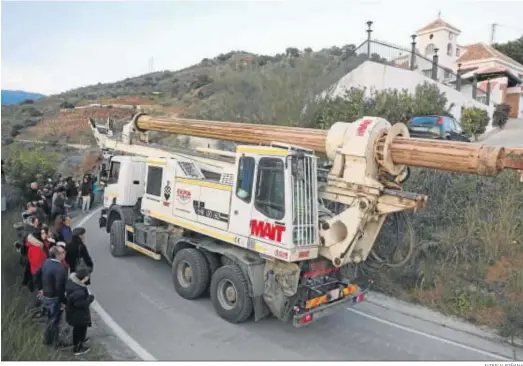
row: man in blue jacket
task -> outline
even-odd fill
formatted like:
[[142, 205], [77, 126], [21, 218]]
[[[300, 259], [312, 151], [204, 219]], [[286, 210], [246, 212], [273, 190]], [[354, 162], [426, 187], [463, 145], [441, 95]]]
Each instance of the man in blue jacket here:
[[62, 346], [59, 340], [59, 333], [61, 316], [65, 307], [66, 299], [65, 288], [68, 277], [67, 271], [62, 262], [65, 258], [65, 251], [63, 247], [55, 246], [49, 249], [49, 257], [37, 271], [35, 275], [35, 284], [43, 303], [47, 310], [48, 316], [47, 326], [45, 332], [44, 341], [46, 345]]

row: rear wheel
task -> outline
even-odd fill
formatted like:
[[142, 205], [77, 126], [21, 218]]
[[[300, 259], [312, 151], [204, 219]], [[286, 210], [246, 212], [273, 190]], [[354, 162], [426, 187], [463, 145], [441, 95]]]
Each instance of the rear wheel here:
[[112, 222], [110, 233], [110, 248], [111, 254], [115, 257], [121, 257], [127, 255], [129, 252], [129, 248], [125, 244], [125, 224], [122, 220], [117, 220]]
[[210, 291], [211, 299], [214, 308], [220, 317], [232, 323], [240, 323], [245, 321], [252, 315], [253, 309], [253, 302], [251, 297], [249, 296], [248, 283], [241, 270], [236, 264], [231, 265], [226, 265], [217, 269], [213, 275], [211, 281]]
[[201, 252], [194, 248], [187, 248], [179, 251], [175, 256], [172, 267], [172, 277], [174, 286], [177, 293], [184, 298], [190, 300], [195, 299], [201, 296], [209, 286], [209, 278], [210, 280], [209, 267], [206, 258]]
[[215, 271], [222, 265], [221, 260], [219, 255], [206, 250], [202, 250], [202, 252], [206, 258], [207, 262], [208, 262], [210, 278], [211, 278]]

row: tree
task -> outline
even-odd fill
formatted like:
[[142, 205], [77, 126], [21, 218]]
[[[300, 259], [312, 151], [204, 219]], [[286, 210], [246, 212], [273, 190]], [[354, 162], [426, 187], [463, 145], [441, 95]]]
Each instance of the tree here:
[[74, 109], [75, 107], [75, 105], [67, 101], [65, 101], [61, 103], [60, 108], [63, 109]]
[[44, 114], [33, 106], [30, 106], [24, 109], [25, 114], [26, 113], [31, 117], [39, 117], [43, 115]]
[[507, 104], [501, 104], [497, 105], [493, 114], [493, 126], [498, 127], [502, 129], [506, 124], [508, 120], [510, 111], [511, 110], [511, 106]]
[[8, 176], [12, 185], [21, 190], [24, 194], [28, 193], [30, 183], [34, 181], [42, 182], [47, 178], [56, 176], [59, 159], [57, 154], [47, 151], [41, 147], [36, 147], [32, 149], [27, 149], [20, 145], [13, 147], [5, 164], [6, 175]]
[[515, 40], [506, 43], [500, 44], [494, 44], [493, 47], [504, 54], [521, 64], [523, 64], [523, 34], [521, 37]]
[[485, 132], [490, 119], [487, 111], [483, 109], [475, 107], [471, 107], [469, 108], [464, 108], [461, 117], [461, 123], [464, 130], [469, 133], [473, 135], [475, 138]]
[[290, 47], [286, 49], [286, 56], [289, 57], [295, 58], [300, 56], [300, 52], [299, 49], [292, 47]]

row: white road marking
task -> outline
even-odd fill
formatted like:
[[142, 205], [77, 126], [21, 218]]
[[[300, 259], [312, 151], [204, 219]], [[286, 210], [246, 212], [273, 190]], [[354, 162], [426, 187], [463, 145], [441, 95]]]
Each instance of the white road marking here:
[[390, 326], [411, 333], [454, 346], [460, 348], [480, 354], [486, 356], [506, 361], [511, 361], [511, 358], [507, 358], [499, 354], [494, 353], [483, 350], [473, 347], [454, 341], [434, 335], [417, 330], [374, 316], [353, 308], [347, 308], [347, 310], [367, 318]]
[[[124, 344], [128, 346], [134, 353], [144, 361], [157, 361], [157, 359], [143, 347], [126, 332], [105, 310], [99, 303], [95, 300], [92, 305], [92, 309], [97, 313], [104, 322]], [[91, 219], [91, 218], [103, 208], [99, 208], [94, 211], [83, 218], [76, 225], [75, 223], [75, 227], [81, 226]]]

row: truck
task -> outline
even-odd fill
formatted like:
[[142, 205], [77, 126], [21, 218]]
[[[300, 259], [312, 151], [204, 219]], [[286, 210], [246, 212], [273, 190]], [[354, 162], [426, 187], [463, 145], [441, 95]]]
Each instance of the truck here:
[[[264, 145], [240, 144], [232, 152], [206, 148], [195, 151], [169, 149], [140, 142], [149, 130], [164, 131], [150, 116], [140, 113], [124, 126], [121, 135], [111, 132], [111, 125], [101, 126], [92, 118], [88, 121], [100, 149], [111, 154], [104, 167], [106, 183], [99, 225], [109, 236], [109, 251], [116, 258], [136, 252], [171, 265], [174, 290], [185, 299], [194, 300], [208, 293], [215, 312], [229, 323], [242, 323], [253, 316], [256, 322], [270, 315], [299, 328], [336, 311], [363, 302], [371, 284], [358, 284], [342, 270], [345, 266], [365, 262], [387, 217], [391, 214], [425, 207], [428, 196], [402, 191], [402, 185], [409, 176], [409, 166], [394, 163], [394, 145], [398, 141], [409, 141], [409, 131], [403, 123], [393, 125], [380, 117], [365, 117], [352, 123], [337, 122], [324, 135], [316, 134], [314, 138], [323, 139], [326, 156], [331, 164], [322, 172], [315, 149], [282, 142], [273, 142]], [[204, 128], [193, 128], [188, 123], [183, 130], [187, 135], [217, 137], [212, 128], [224, 128], [223, 121]], [[231, 140], [246, 141], [252, 137], [242, 137], [231, 128], [226, 134]], [[333, 212], [324, 205], [327, 201], [341, 204], [341, 209]], [[275, 126], [271, 132], [285, 134]], [[310, 145], [312, 141], [303, 139], [303, 144]], [[255, 139], [264, 139], [259, 131]]]

